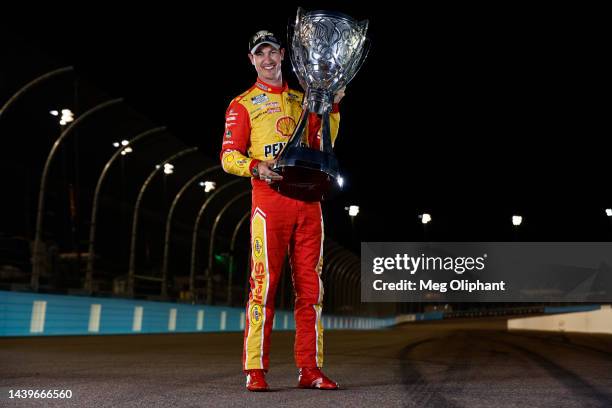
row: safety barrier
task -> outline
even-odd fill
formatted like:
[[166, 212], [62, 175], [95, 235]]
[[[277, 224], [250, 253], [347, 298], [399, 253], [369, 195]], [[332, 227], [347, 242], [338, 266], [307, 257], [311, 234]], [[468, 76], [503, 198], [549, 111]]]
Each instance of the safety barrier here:
[[[238, 331], [244, 330], [245, 320], [245, 310], [240, 308], [125, 299], [76, 296], [0, 291], [0, 336], [76, 335], [168, 333], [184, 333]], [[341, 329], [359, 330], [383, 328], [395, 324], [394, 318], [377, 318], [323, 315], [323, 327], [330, 330]], [[277, 310], [273, 325], [273, 330], [293, 330], [295, 326], [293, 312]]]
[[437, 311], [421, 313], [400, 315], [395, 318], [395, 324], [407, 323], [409, 322], [437, 320], [459, 318], [467, 318], [490, 317], [525, 315], [534, 314], [558, 314], [563, 313], [586, 312], [600, 309], [601, 305], [593, 305], [556, 306], [554, 307], [546, 306], [533, 306], [521, 307], [503, 308], [483, 309], [447, 312], [443, 311]]
[[597, 305], [580, 305], [570, 306], [548, 307], [544, 307], [544, 313], [549, 314], [565, 313], [582, 312], [597, 310], [601, 308], [601, 305], [595, 304]]

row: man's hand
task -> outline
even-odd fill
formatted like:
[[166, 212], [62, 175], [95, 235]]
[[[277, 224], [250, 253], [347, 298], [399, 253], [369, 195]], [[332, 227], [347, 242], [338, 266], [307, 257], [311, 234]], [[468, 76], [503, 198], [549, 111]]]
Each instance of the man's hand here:
[[278, 181], [282, 180], [282, 176], [271, 170], [271, 168], [275, 165], [275, 161], [266, 162], [262, 161], [257, 164], [257, 169], [260, 179], [270, 183], [273, 181]]
[[345, 95], [345, 93], [346, 87], [344, 87], [339, 90], [338, 90], [334, 96], [334, 103], [337, 104], [342, 100]]

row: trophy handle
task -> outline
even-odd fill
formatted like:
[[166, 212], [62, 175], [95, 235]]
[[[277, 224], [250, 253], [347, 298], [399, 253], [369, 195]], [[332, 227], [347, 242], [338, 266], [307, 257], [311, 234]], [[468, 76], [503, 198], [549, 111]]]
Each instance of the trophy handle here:
[[[361, 56], [359, 59], [356, 63], [356, 68], [352, 75], [347, 79], [346, 84], [350, 83], [354, 78], [364, 64], [365, 61], [369, 53], [371, 46], [371, 40], [367, 37], [364, 38], [363, 47], [363, 51]], [[367, 30], [367, 20], [365, 20], [366, 24], [365, 26]]]
[[286, 50], [289, 54], [289, 58], [291, 62], [292, 68], [300, 84], [304, 91], [306, 91], [307, 87], [305, 82], [303, 73], [300, 70], [300, 64], [297, 63], [294, 48], [292, 45], [295, 32], [295, 28], [299, 23], [301, 18], [304, 13], [304, 9], [298, 6], [296, 17], [294, 22], [288, 21], [287, 38], [287, 45]]
[[358, 24], [361, 28], [363, 35], [365, 36], [369, 26], [369, 20], [363, 20], [358, 23]]
[[305, 11], [302, 7], [298, 7], [296, 15], [296, 24], [300, 19]]

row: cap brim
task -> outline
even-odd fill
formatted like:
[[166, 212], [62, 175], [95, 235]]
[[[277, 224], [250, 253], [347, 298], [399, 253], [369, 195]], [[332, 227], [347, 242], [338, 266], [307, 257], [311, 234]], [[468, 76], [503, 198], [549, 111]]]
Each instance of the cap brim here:
[[256, 45], [251, 49], [250, 53], [253, 54], [254, 54], [257, 49], [261, 46], [265, 44], [268, 44], [272, 46], [278, 50], [281, 47], [280, 44], [269, 41], [262, 41], [262, 42]]

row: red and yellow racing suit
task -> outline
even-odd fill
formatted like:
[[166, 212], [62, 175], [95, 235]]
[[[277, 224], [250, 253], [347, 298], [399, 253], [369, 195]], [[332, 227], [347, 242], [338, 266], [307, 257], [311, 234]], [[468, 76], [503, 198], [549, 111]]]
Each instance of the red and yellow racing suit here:
[[[295, 360], [298, 367], [323, 367], [323, 330], [322, 315], [323, 286], [320, 278], [323, 258], [323, 225], [320, 203], [300, 201], [281, 195], [263, 181], [253, 178], [252, 182], [251, 243], [252, 252], [249, 301], [246, 306], [246, 318], [243, 357], [243, 370], [268, 369], [271, 330], [273, 326], [275, 293], [278, 285], [285, 257], [289, 253], [294, 287], [296, 295], [295, 306]], [[226, 172], [240, 176], [253, 176], [252, 170], [259, 161], [269, 161], [277, 156], [293, 132], [302, 112], [303, 93], [289, 89], [286, 84], [282, 87], [275, 87], [258, 80], [252, 87], [232, 101], [226, 112], [226, 123], [221, 156], [222, 166]], [[320, 143], [320, 121], [316, 114], [311, 114], [304, 142], [317, 149]], [[330, 124], [333, 144], [338, 133], [339, 119], [338, 107], [335, 103], [330, 119]]]

